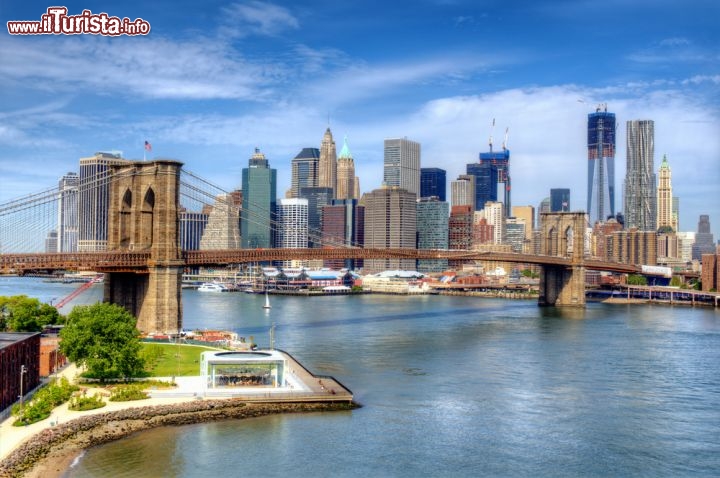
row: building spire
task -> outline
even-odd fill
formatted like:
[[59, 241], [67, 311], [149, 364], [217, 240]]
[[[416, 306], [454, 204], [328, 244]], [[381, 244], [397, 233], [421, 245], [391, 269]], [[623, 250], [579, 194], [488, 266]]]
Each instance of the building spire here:
[[352, 155], [349, 149], [347, 141], [347, 135], [345, 135], [344, 138], [344, 142], [343, 146], [339, 155], [340, 158], [352, 158]]

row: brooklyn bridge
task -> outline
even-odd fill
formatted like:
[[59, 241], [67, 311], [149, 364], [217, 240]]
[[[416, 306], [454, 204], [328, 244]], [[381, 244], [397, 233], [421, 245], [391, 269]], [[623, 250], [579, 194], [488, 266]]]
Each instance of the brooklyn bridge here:
[[35, 272], [90, 270], [105, 273], [104, 300], [124, 306], [138, 318], [138, 328], [144, 332], [173, 332], [182, 328], [181, 279], [184, 268], [199, 266], [222, 266], [235, 264], [295, 260], [362, 259], [446, 259], [454, 261], [497, 261], [540, 266], [540, 305], [567, 306], [585, 306], [585, 270], [596, 270], [623, 273], [639, 273], [640, 266], [598, 261], [585, 257], [584, 243], [586, 220], [584, 212], [540, 214], [541, 254], [498, 253], [467, 250], [445, 250], [370, 248], [341, 243], [323, 244], [318, 248], [281, 249], [181, 250], [179, 244], [179, 211], [213, 204], [223, 190], [181, 167], [182, 163], [172, 160], [132, 161], [112, 166], [107, 174], [92, 180], [92, 187], [107, 189], [107, 243], [103, 252], [43, 253], [41, 240], [57, 223], [58, 187], [0, 204], [0, 273], [22, 275]]

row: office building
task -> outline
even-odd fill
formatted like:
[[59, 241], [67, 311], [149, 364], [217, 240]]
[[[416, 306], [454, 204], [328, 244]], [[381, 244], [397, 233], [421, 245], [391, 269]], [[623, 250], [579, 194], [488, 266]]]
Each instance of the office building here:
[[240, 233], [238, 222], [239, 214], [239, 208], [234, 205], [233, 198], [227, 194], [221, 194], [216, 197], [200, 240], [199, 249], [203, 250], [239, 249], [241, 244]]
[[606, 240], [605, 255], [601, 260], [634, 265], [657, 265], [657, 235], [656, 231], [642, 231], [635, 228], [613, 232]]
[[550, 190], [550, 212], [570, 212], [570, 189], [562, 188], [556, 188]]
[[[511, 183], [509, 163], [510, 157], [510, 151], [506, 148], [506, 144], [504, 141], [502, 151], [496, 152], [492, 152], [492, 138], [490, 139], [490, 152], [479, 153], [478, 171], [482, 171], [482, 178], [476, 179], [476, 200], [475, 209], [480, 210], [486, 201], [496, 201], [501, 200], [504, 205], [504, 211], [507, 216], [511, 209]], [[467, 174], [475, 174], [473, 171], [477, 169], [467, 166]], [[498, 188], [501, 183], [502, 187], [502, 197], [498, 199]], [[483, 166], [488, 166], [491, 172], [486, 171]], [[478, 192], [478, 187], [483, 190]], [[494, 180], [494, 184], [490, 183]]]
[[436, 197], [441, 201], [446, 201], [446, 171], [439, 168], [421, 168], [420, 187], [420, 198]]
[[299, 197], [308, 201], [308, 225], [309, 247], [321, 247], [322, 225], [323, 220], [322, 211], [324, 206], [331, 204], [334, 192], [332, 188], [324, 187], [305, 187], [300, 189]]
[[45, 249], [44, 249], [46, 253], [58, 253], [58, 234], [56, 230], [52, 230], [47, 233], [45, 240]]
[[688, 231], [684, 232], [677, 232], [678, 241], [679, 257], [684, 263], [690, 263], [693, 258], [692, 250], [695, 242], [695, 237], [696, 233], [693, 231]]
[[474, 209], [475, 199], [475, 178], [471, 175], [460, 175], [457, 180], [451, 182], [451, 207], [469, 205]]
[[635, 228], [641, 231], [657, 231], [656, 192], [656, 176], [654, 172], [654, 122], [650, 120], [634, 120], [627, 122], [627, 158], [626, 175], [624, 189], [624, 220], [626, 229]]
[[[386, 187], [371, 191], [363, 195], [363, 201], [365, 208], [365, 228], [364, 232], [365, 248], [397, 248], [416, 249], [416, 202], [417, 194], [398, 187]], [[416, 264], [414, 259], [374, 259], [365, 261], [364, 268], [370, 272], [380, 272], [386, 270], [414, 270]]]
[[698, 229], [695, 235], [695, 241], [692, 247], [692, 259], [695, 260], [702, 261], [702, 254], [712, 254], [715, 250], [714, 238], [712, 233], [709, 219], [709, 215], [699, 215]]
[[671, 171], [665, 154], [659, 169], [657, 192], [657, 227], [659, 231], [667, 232], [668, 230], [677, 231], [676, 217], [673, 212], [673, 203], [671, 177]]
[[535, 207], [527, 205], [529, 206], [512, 206], [512, 216], [519, 219], [523, 219], [526, 225], [526, 240], [532, 240], [533, 234], [532, 234], [535, 227]]
[[607, 113], [607, 105], [601, 103], [594, 113], [588, 114], [587, 137], [588, 162], [587, 199], [587, 211], [589, 215], [591, 224], [598, 222], [605, 222], [607, 218], [615, 215], [615, 179], [614, 174], [615, 166], [616, 134], [616, 124], [615, 113]]
[[79, 177], [77, 173], [69, 172], [59, 180], [58, 205], [58, 235], [57, 252], [76, 252], [78, 249], [79, 219], [78, 215], [79, 183]]
[[[292, 198], [290, 199], [280, 199], [277, 207], [278, 235], [276, 244], [278, 248], [308, 248], [308, 203], [307, 199], [301, 198]], [[305, 261], [292, 260], [282, 261], [282, 267], [303, 267]]]
[[318, 184], [318, 170], [320, 150], [316, 148], [303, 148], [291, 162], [291, 188], [290, 197], [295, 198], [300, 197], [299, 194], [300, 189], [306, 187], [316, 187]]
[[487, 223], [493, 227], [493, 244], [503, 244], [505, 239], [505, 216], [503, 203], [495, 201], [487, 201], [477, 217], [484, 217], [487, 221]]
[[473, 221], [473, 206], [469, 205], [461, 205], [457, 206], [452, 206], [449, 221], [449, 249], [458, 250], [470, 250], [472, 245]]
[[510, 245], [512, 249], [512, 252], [519, 253], [525, 252], [525, 238], [527, 225], [523, 219], [512, 217], [508, 217], [505, 222], [505, 243]]
[[[435, 196], [432, 195], [417, 202], [417, 249], [448, 249], [449, 205], [446, 201], [441, 201]], [[417, 271], [425, 273], [442, 272], [448, 268], [448, 263], [447, 259], [425, 259], [417, 261]]]
[[[364, 206], [360, 206], [356, 199], [336, 200], [322, 208], [322, 244], [331, 247], [364, 247]], [[344, 260], [339, 259], [324, 261], [324, 266], [336, 269], [344, 268], [355, 270], [363, 267], [363, 260], [348, 259]]]
[[488, 223], [488, 222], [484, 215], [484, 211], [475, 211], [473, 215], [472, 236], [471, 249], [476, 250], [481, 246], [488, 244], [493, 244], [494, 232], [494, 226]]
[[[179, 224], [180, 250], [199, 250], [201, 240], [209, 219], [209, 215], [201, 212], [179, 211]], [[236, 215], [236, 224], [238, 219]]]
[[94, 156], [86, 158], [80, 158], [80, 169], [78, 183], [78, 252], [94, 252], [107, 250], [109, 198], [111, 166], [124, 164], [129, 162], [121, 157], [120, 153], [97, 152]]
[[269, 167], [269, 162], [257, 147], [254, 153], [250, 159], [248, 167], [242, 170], [243, 207], [241, 214], [241, 238], [242, 248], [272, 248], [274, 243], [276, 196], [276, 170]]
[[337, 160], [336, 145], [329, 127], [328, 126], [321, 142], [320, 155], [318, 165], [318, 179], [317, 186], [322, 187], [331, 188], [334, 194], [337, 184]]
[[701, 285], [703, 291], [707, 292], [711, 291], [716, 292], [720, 289], [720, 245], [712, 252], [706, 253], [702, 255], [701, 264], [702, 262]]
[[335, 194], [335, 199], [357, 199], [359, 196], [359, 183], [355, 175], [354, 159], [349, 149], [346, 136], [341, 151], [337, 161], [337, 180]]
[[475, 198], [473, 206], [476, 211], [483, 209], [485, 202], [497, 202], [498, 168], [486, 160], [486, 162], [467, 164], [466, 169], [467, 175], [471, 175], [474, 179], [474, 188]]
[[396, 138], [394, 139], [385, 139], [384, 144], [384, 172], [383, 181], [385, 186], [402, 188], [418, 197], [420, 193], [420, 178], [421, 150], [420, 143], [403, 138]]

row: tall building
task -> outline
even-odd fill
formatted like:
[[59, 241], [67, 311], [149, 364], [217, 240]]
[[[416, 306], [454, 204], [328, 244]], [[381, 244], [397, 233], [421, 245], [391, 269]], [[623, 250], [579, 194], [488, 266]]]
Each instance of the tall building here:
[[[358, 200], [353, 199], [337, 200], [322, 208], [322, 243], [334, 247], [362, 247], [364, 243], [364, 207], [358, 205]], [[355, 270], [363, 267], [362, 260], [347, 259], [343, 260], [325, 260], [324, 266], [338, 269], [344, 267], [350, 270]]]
[[[498, 185], [502, 184], [503, 197], [501, 198], [504, 205], [504, 209], [506, 216], [511, 211], [511, 198], [510, 157], [510, 151], [504, 146], [506, 146], [504, 141], [502, 151], [496, 152], [492, 152], [492, 138], [490, 144], [490, 151], [485, 153], [479, 153], [479, 165], [488, 165], [493, 172], [483, 173], [486, 177], [482, 180], [476, 181], [476, 185], [483, 183], [482, 188], [488, 191], [484, 197], [478, 197], [475, 206], [476, 210], [480, 210], [486, 201], [498, 201]], [[471, 171], [470, 165], [468, 165], [467, 174], [476, 174]], [[494, 178], [494, 184], [489, 183]], [[480, 194], [476, 189], [476, 195]]]
[[76, 252], [78, 249], [78, 230], [79, 224], [78, 209], [79, 177], [77, 173], [69, 172], [59, 180], [58, 207], [58, 223], [57, 252]]
[[550, 213], [551, 211], [551, 198], [549, 197], [545, 197], [540, 203], [538, 207], [538, 224], [540, 221], [540, 214], [546, 213]]
[[489, 161], [467, 164], [466, 169], [467, 175], [471, 175], [475, 179], [474, 188], [475, 198], [473, 206], [475, 211], [483, 209], [486, 202], [497, 202], [498, 168]]
[[485, 204], [478, 217], [484, 217], [487, 221], [487, 223], [493, 227], [493, 244], [503, 244], [505, 239], [505, 216], [503, 203], [495, 201], [487, 201]]
[[551, 212], [570, 212], [570, 189], [564, 188], [555, 188], [550, 190], [550, 206]]
[[295, 198], [299, 197], [299, 192], [301, 188], [308, 187], [316, 187], [318, 183], [318, 167], [320, 154], [320, 150], [316, 148], [303, 148], [291, 162], [291, 197]]
[[58, 234], [56, 230], [52, 230], [47, 233], [45, 240], [45, 253], [58, 253]]
[[[280, 199], [277, 206], [277, 212], [278, 232], [277, 236], [276, 247], [281, 248], [308, 248], [308, 203], [307, 199], [301, 198], [291, 198], [289, 199]], [[280, 263], [284, 267], [301, 267], [306, 265], [306, 261], [292, 260], [287, 260]]]
[[660, 166], [658, 177], [657, 196], [657, 226], [658, 230], [665, 229], [672, 229], [672, 231], [676, 231], [677, 224], [675, 224], [673, 210], [673, 202], [671, 178], [671, 171], [665, 155]]
[[451, 182], [451, 207], [469, 205], [474, 209], [475, 199], [475, 178], [471, 175], [460, 175], [457, 180]]
[[216, 197], [202, 234], [199, 245], [199, 250], [239, 249], [241, 244], [240, 232], [238, 223], [239, 209], [234, 203], [232, 196], [225, 194], [221, 194]]
[[473, 237], [473, 206], [469, 205], [452, 206], [449, 221], [449, 244], [448, 248], [454, 250], [470, 250], [472, 245]]
[[526, 240], [532, 240], [532, 234], [535, 227], [535, 208], [532, 206], [512, 206], [512, 216], [525, 221], [526, 229], [525, 228], [526, 236]]
[[[365, 248], [399, 248], [416, 249], [416, 200], [417, 194], [398, 187], [385, 187], [363, 194], [363, 201], [365, 208], [365, 228], [364, 232]], [[364, 265], [365, 269], [371, 272], [380, 272], [386, 270], [414, 270], [416, 265], [414, 259], [373, 259], [366, 260]]]
[[353, 157], [349, 149], [346, 136], [339, 156], [337, 162], [337, 180], [335, 194], [335, 198], [340, 199], [357, 199], [359, 196], [359, 190], [356, 190], [356, 180], [354, 162]]
[[336, 146], [330, 129], [328, 126], [321, 142], [320, 155], [318, 165], [318, 179], [317, 186], [331, 188], [335, 191], [337, 186], [337, 161]]
[[692, 247], [692, 259], [695, 260], [702, 261], [702, 254], [712, 254], [715, 250], [714, 238], [712, 233], [709, 219], [709, 215], [699, 215], [698, 230], [695, 236], [695, 241]]
[[626, 175], [624, 189], [624, 219], [626, 228], [636, 228], [641, 231], [653, 231], [657, 229], [656, 221], [657, 217], [656, 208], [656, 179], [654, 171], [654, 122], [650, 120], [634, 120], [627, 122], [627, 158]]
[[701, 260], [702, 267], [701, 280], [702, 290], [707, 292], [711, 291], [715, 292], [719, 290], [720, 286], [720, 245], [718, 245], [715, 251], [703, 254]]
[[118, 153], [97, 152], [94, 156], [86, 158], [80, 158], [80, 168], [78, 186], [78, 252], [93, 252], [106, 250], [107, 246], [109, 201], [111, 165], [129, 163]]
[[[449, 204], [432, 195], [422, 199], [416, 204], [417, 210], [417, 249], [448, 249]], [[417, 271], [426, 273], [435, 272], [442, 272], [448, 268], [448, 263], [447, 259], [426, 259], [428, 260], [417, 260]]]
[[398, 187], [414, 194], [418, 197], [420, 193], [420, 175], [421, 153], [420, 143], [403, 138], [384, 139], [384, 175], [383, 180], [385, 185], [389, 187]]
[[684, 232], [677, 232], [678, 241], [679, 257], [683, 262], [688, 263], [692, 261], [693, 257], [693, 246], [695, 242], [695, 237], [696, 233], [693, 231], [688, 231]]
[[595, 113], [588, 114], [587, 138], [588, 158], [587, 209], [591, 223], [606, 221], [608, 217], [615, 215], [615, 179], [614, 174], [616, 127], [615, 113], [607, 113], [607, 105], [603, 104], [598, 106]]
[[254, 154], [249, 160], [249, 168], [243, 168], [242, 173], [243, 206], [241, 214], [241, 238], [242, 248], [269, 248], [273, 246], [275, 227], [276, 187], [276, 170], [270, 168], [267, 158], [256, 148]]
[[526, 230], [527, 226], [523, 218], [507, 217], [505, 224], [505, 243], [510, 245], [512, 249], [512, 252], [519, 253], [524, 253]]
[[323, 207], [331, 203], [333, 199], [333, 189], [326, 187], [306, 187], [300, 189], [299, 197], [307, 200], [308, 204], [308, 223], [309, 247], [321, 247], [322, 225], [323, 218], [322, 213]]
[[180, 250], [199, 250], [201, 240], [209, 219], [209, 215], [201, 212], [179, 211], [179, 224]]
[[439, 168], [421, 168], [420, 187], [420, 198], [436, 197], [441, 201], [446, 201], [446, 171]]

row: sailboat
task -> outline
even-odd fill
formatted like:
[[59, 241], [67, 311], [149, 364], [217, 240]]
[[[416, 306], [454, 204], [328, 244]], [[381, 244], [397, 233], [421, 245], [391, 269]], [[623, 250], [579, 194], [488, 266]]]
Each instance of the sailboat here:
[[267, 290], [265, 292], [265, 303], [263, 307], [265, 309], [270, 309], [271, 307], [269, 300], [269, 296]]

